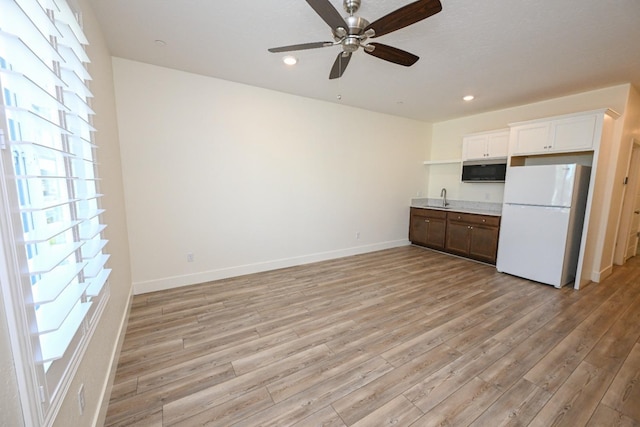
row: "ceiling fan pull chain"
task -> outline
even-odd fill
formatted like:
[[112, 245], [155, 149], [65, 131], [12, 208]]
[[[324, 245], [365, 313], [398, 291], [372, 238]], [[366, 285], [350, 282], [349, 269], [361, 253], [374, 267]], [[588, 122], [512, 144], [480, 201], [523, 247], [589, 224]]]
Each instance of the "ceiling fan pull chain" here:
[[[341, 88], [341, 79], [337, 78], [338, 84], [338, 92], [337, 99], [338, 101], [342, 101]], [[339, 56], [339, 64], [341, 71], [342, 69], [342, 60], [343, 56], [341, 53]], [[345, 2], [346, 4], [346, 1]]]

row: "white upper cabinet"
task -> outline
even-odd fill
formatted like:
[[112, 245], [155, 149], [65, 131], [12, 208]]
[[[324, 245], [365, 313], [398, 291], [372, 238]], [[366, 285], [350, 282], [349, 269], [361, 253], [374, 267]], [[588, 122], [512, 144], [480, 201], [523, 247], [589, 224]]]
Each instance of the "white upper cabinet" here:
[[602, 126], [602, 112], [590, 112], [531, 122], [514, 124], [511, 128], [511, 155], [522, 155], [584, 151], [594, 150], [594, 145], [599, 139], [599, 133], [597, 129]]
[[556, 120], [552, 122], [551, 133], [552, 149], [555, 151], [592, 150], [597, 138], [599, 141], [599, 135], [596, 135], [596, 122], [598, 117], [594, 113], [586, 116], [582, 116]]
[[508, 153], [509, 129], [496, 131], [486, 132], [471, 134], [463, 137], [462, 161], [473, 160], [477, 160], [501, 158], [506, 158]]
[[516, 126], [512, 129], [512, 146], [511, 155], [539, 153], [548, 151], [550, 144], [550, 135], [551, 125], [548, 121], [542, 123], [538, 123], [526, 125]]

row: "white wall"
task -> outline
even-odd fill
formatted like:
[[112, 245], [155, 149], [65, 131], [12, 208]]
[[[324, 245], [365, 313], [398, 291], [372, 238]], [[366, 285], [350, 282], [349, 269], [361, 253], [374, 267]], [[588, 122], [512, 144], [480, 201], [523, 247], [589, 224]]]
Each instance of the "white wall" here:
[[[497, 129], [507, 128], [510, 123], [603, 108], [610, 108], [621, 114], [625, 112], [629, 86], [627, 84], [612, 87], [510, 108], [437, 123], [433, 124], [433, 132], [429, 160], [460, 159], [462, 150], [462, 137], [466, 134]], [[428, 182], [428, 197], [439, 197], [441, 188], [446, 186], [450, 199], [498, 202], [502, 202], [503, 184], [460, 183], [460, 164], [444, 165], [428, 166], [429, 171]], [[619, 133], [623, 122], [619, 121], [615, 126]]]
[[[117, 58], [113, 61], [127, 210], [133, 281], [137, 293], [208, 281], [220, 278], [407, 244], [410, 197], [426, 190], [426, 176], [422, 163], [431, 128], [428, 124], [276, 92]], [[195, 262], [187, 262], [187, 253], [193, 253]]]

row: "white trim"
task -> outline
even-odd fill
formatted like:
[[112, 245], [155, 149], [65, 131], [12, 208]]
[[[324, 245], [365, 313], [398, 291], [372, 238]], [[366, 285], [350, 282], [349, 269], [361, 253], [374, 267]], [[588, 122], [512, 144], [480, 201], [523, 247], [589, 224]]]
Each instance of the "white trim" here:
[[399, 240], [390, 241], [361, 246], [282, 259], [225, 268], [185, 275], [175, 276], [152, 280], [133, 283], [134, 293], [136, 295], [186, 286], [250, 274], [290, 267], [372, 252], [381, 250], [411, 245], [407, 238]]
[[549, 121], [550, 120], [560, 120], [569, 118], [578, 117], [584, 115], [594, 114], [601, 115], [606, 115], [611, 116], [613, 120], [617, 120], [621, 115], [613, 109], [609, 108], [602, 108], [598, 109], [592, 110], [572, 113], [550, 117], [545, 117], [531, 120], [521, 121], [510, 123], [507, 125], [510, 127], [525, 125]]
[[33, 368], [31, 343], [24, 312], [21, 308], [25, 305], [21, 286], [12, 287], [11, 284], [20, 283], [21, 279], [14, 240], [13, 222], [10, 208], [11, 202], [7, 188], [7, 180], [4, 174], [4, 151], [0, 156], [0, 237], [0, 291], [5, 308], [8, 331], [10, 338], [16, 377], [22, 409], [25, 426], [38, 426], [43, 423], [41, 405], [36, 397], [40, 395], [37, 374]]
[[605, 279], [612, 274], [613, 270], [613, 265], [610, 265], [600, 271], [593, 271], [591, 277], [591, 281], [597, 283], [601, 282], [600, 281]]
[[94, 414], [94, 418], [91, 425], [95, 427], [104, 425], [110, 398], [117, 369], [118, 362], [124, 341], [128, 324], [129, 316], [133, 300], [133, 287], [130, 286], [127, 306], [123, 313], [120, 323], [117, 340], [110, 357], [109, 372], [105, 377], [105, 381], [100, 389], [100, 405], [98, 409]]
[[435, 165], [454, 164], [459, 164], [463, 161], [460, 159], [447, 159], [445, 160], [429, 160], [423, 161], [424, 166], [425, 165]]
[[623, 192], [620, 203], [619, 212], [620, 212], [616, 230], [616, 240], [614, 246], [613, 259], [613, 263], [617, 265], [624, 265], [628, 259], [626, 256], [629, 242], [629, 237], [633, 220], [635, 197], [640, 185], [640, 162], [636, 158], [635, 162], [639, 164], [634, 164], [634, 150], [640, 150], [640, 141], [632, 136], [628, 150], [628, 161], [625, 173], [625, 177], [628, 181], [623, 187]]

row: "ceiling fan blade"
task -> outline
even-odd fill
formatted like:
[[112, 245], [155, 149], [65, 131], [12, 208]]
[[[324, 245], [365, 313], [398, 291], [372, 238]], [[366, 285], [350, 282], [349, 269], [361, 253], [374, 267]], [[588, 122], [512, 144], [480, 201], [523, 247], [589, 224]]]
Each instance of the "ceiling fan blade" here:
[[365, 52], [371, 55], [387, 61], [408, 67], [416, 63], [419, 59], [419, 57], [415, 55], [400, 49], [379, 43], [370, 43], [369, 46], [375, 47], [371, 52], [365, 48]]
[[341, 15], [330, 2], [329, 0], [306, 0], [307, 2], [324, 21], [334, 30], [340, 27], [346, 30], [348, 26]]
[[400, 29], [413, 24], [429, 17], [441, 11], [442, 6], [439, 0], [419, 0], [398, 9], [371, 23], [365, 30], [372, 29], [376, 32], [373, 37], [378, 37]]
[[268, 51], [274, 53], [286, 52], [293, 51], [311, 49], [333, 46], [334, 42], [330, 42], [316, 42], [308, 43], [293, 45], [279, 47], [273, 48], [269, 48]]
[[330, 73], [330, 79], [340, 78], [343, 74], [346, 69], [349, 62], [351, 58], [352, 54], [351, 52], [340, 52], [337, 57], [334, 63]]

